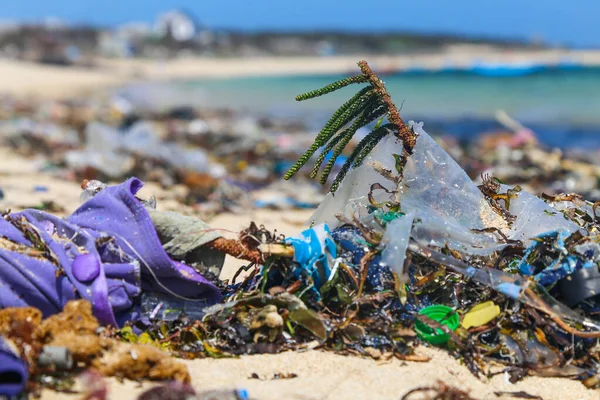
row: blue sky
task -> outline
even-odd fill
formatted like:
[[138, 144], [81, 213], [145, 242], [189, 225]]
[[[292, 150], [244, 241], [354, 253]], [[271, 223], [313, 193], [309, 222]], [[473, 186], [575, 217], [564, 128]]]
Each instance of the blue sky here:
[[[1, 0], [0, 19], [38, 20], [47, 16], [59, 17], [70, 21], [112, 25], [130, 21], [152, 21], [158, 13], [170, 8], [183, 7], [193, 12], [199, 20], [210, 27], [246, 29], [301, 29], [306, 30], [327, 28], [334, 29], [375, 30], [405, 30], [425, 32], [442, 32], [507, 37], [525, 38], [537, 35], [552, 43], [561, 43], [582, 46], [600, 46], [600, 25], [597, 21], [600, 14], [600, 1], [592, 0], [398, 0], [162, 0]], [[344, 9], [335, 12], [341, 5]]]

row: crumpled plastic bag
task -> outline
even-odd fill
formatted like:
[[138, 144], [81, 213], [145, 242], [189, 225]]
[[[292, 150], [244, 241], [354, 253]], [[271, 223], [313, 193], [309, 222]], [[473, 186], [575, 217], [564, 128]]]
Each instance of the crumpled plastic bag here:
[[91, 167], [100, 171], [112, 178], [117, 178], [124, 175], [128, 171], [132, 169], [134, 165], [134, 161], [133, 157], [120, 151], [121, 135], [116, 129], [98, 122], [91, 122], [86, 127], [85, 132], [85, 148], [82, 150], [73, 150], [65, 153], [65, 161], [68, 166], [76, 170], [81, 170], [88, 167]]
[[[378, 183], [387, 190], [372, 190], [373, 198], [378, 202], [395, 200], [395, 189], [403, 212], [414, 216], [413, 230], [404, 232], [420, 243], [440, 247], [447, 245], [451, 248], [473, 254], [488, 254], [505, 246], [495, 232], [473, 232], [489, 228], [498, 228], [509, 238], [527, 242], [548, 230], [563, 229], [571, 233], [578, 230], [577, 225], [565, 219], [539, 198], [523, 192], [511, 201], [509, 211], [517, 217], [511, 227], [494, 211], [477, 186], [464, 171], [422, 128], [422, 124], [411, 121], [410, 125], [418, 136], [414, 152], [409, 158], [404, 170], [404, 177], [398, 188], [394, 188], [394, 183], [381, 175], [374, 167], [385, 169], [395, 174], [395, 159], [393, 154], [402, 154], [402, 142], [390, 134], [384, 138], [358, 168], [352, 170], [343, 181], [335, 194], [329, 193], [310, 219], [311, 223], [327, 223], [333, 229], [341, 224], [336, 215], [341, 215], [348, 219], [367, 215], [368, 195], [373, 184]], [[501, 191], [509, 188], [503, 185]], [[403, 237], [395, 236], [400, 241]]]
[[187, 148], [175, 143], [169, 143], [162, 140], [157, 132], [150, 123], [141, 120], [123, 132], [98, 122], [90, 122], [85, 129], [86, 145], [85, 150], [75, 150], [65, 153], [65, 159], [68, 166], [75, 169], [82, 169], [88, 167], [92, 167], [112, 178], [120, 178], [133, 168], [135, 163], [134, 155], [140, 155], [163, 162], [174, 167], [197, 172], [206, 172], [218, 176], [222, 174], [222, 168], [218, 165], [209, 163], [207, 152], [198, 148]]
[[119, 185], [107, 187], [81, 206], [65, 220], [39, 210], [28, 210], [9, 214], [0, 219], [0, 308], [30, 306], [40, 309], [45, 317], [60, 312], [68, 300], [83, 298], [91, 302], [95, 315], [102, 324], [122, 325], [125, 321], [135, 319], [139, 316], [139, 296], [142, 291], [158, 292], [192, 299], [208, 305], [218, 302], [221, 297], [220, 291], [192, 268], [169, 258], [162, 246], [147, 210], [135, 196], [143, 184], [134, 177]]
[[210, 166], [207, 153], [201, 149], [186, 148], [176, 143], [165, 142], [159, 137], [158, 133], [150, 123], [143, 121], [136, 123], [126, 131], [121, 133], [121, 148], [131, 154], [139, 154], [159, 160], [172, 165], [177, 168], [185, 169], [198, 172], [210, 172]]

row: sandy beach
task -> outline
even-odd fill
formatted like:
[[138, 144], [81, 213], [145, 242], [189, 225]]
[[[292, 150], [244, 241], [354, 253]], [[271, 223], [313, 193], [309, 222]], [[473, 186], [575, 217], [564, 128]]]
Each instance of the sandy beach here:
[[[246, 388], [254, 399], [397, 399], [414, 387], [431, 385], [439, 380], [467, 391], [477, 399], [495, 399], [494, 392], [506, 391], [513, 392], [523, 391], [547, 399], [598, 399], [600, 392], [587, 389], [579, 382], [566, 379], [529, 377], [516, 384], [509, 384], [504, 374], [485, 381], [478, 380], [465, 367], [442, 350], [420, 347], [417, 353], [432, 358], [426, 363], [404, 362], [394, 359], [389, 362], [379, 362], [358, 357], [345, 357], [317, 350], [296, 353], [290, 352], [274, 355], [245, 356], [234, 359], [208, 359], [185, 361], [192, 376], [192, 384], [198, 391], [220, 388]], [[70, 97], [76, 94], [88, 93], [136, 80], [164, 80], [197, 77], [221, 77], [268, 74], [337, 73], [354, 70], [359, 56], [323, 58], [267, 58], [240, 60], [191, 59], [171, 62], [102, 60], [95, 69], [52, 67], [4, 60], [0, 61], [0, 91], [22, 96], [35, 95], [46, 97]], [[51, 199], [68, 213], [79, 205], [79, 184], [41, 174], [33, 160], [25, 159], [4, 148], [0, 148], [0, 182], [6, 199], [0, 201], [0, 208], [16, 211]], [[301, 230], [312, 211], [277, 212], [264, 210], [250, 210], [242, 214], [221, 214], [209, 222], [212, 227], [237, 232], [253, 221], [288, 235], [296, 234]], [[468, 51], [457, 51], [453, 54], [415, 57], [370, 57], [371, 62], [383, 70], [419, 63], [433, 67], [449, 59], [466, 63], [474, 58]], [[110, 399], [132, 399], [152, 384], [122, 383], [110, 378]], [[160, 210], [182, 210], [172, 194], [153, 184], [149, 184], [143, 189], [142, 196], [156, 195]], [[600, 52], [569, 52], [571, 58], [593, 65], [600, 65]], [[276, 373], [296, 373], [298, 378], [286, 380], [263, 380], [249, 379], [253, 372], [266, 379]], [[244, 263], [228, 257], [221, 278], [230, 277]], [[560, 59], [566, 54], [554, 51], [537, 54], [538, 60], [549, 62]], [[80, 394], [73, 395], [44, 391], [42, 399], [80, 398]], [[506, 55], [492, 53], [478, 58], [506, 61]], [[531, 53], [510, 55], [515, 60], [531, 60]], [[46, 187], [43, 191], [33, 189], [39, 185]]]
[[63, 98], [136, 81], [174, 80], [200, 78], [221, 78], [247, 76], [265, 76], [355, 73], [356, 61], [367, 57], [371, 65], [379, 71], [389, 72], [412, 67], [435, 69], [445, 66], [465, 67], [475, 62], [498, 63], [529, 63], [554, 64], [566, 60], [586, 66], [600, 66], [600, 51], [580, 51], [552, 50], [504, 52], [480, 46], [474, 48], [465, 46], [434, 54], [386, 56], [361, 55], [321, 57], [256, 57], [239, 59], [233, 58], [187, 58], [168, 61], [135, 59], [96, 59], [94, 68], [52, 66], [9, 60], [0, 60], [0, 92], [22, 95], [33, 95]]

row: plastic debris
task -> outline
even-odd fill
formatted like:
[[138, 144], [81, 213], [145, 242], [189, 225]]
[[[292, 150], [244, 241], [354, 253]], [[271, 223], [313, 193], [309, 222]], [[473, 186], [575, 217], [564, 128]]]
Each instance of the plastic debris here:
[[598, 296], [600, 293], [600, 270], [592, 267], [592, 268], [581, 269], [572, 273], [566, 278], [559, 282], [559, 287], [562, 295], [565, 299], [565, 303], [570, 306], [573, 306], [580, 303], [584, 300]]
[[163, 247], [170, 257], [179, 261], [183, 261], [188, 265], [197, 265], [202, 264], [206, 266], [216, 266], [219, 268], [213, 273], [218, 276], [220, 272], [220, 267], [224, 264], [225, 254], [219, 252], [203, 246], [222, 236], [215, 230], [210, 228], [210, 226], [197, 218], [187, 217], [175, 212], [160, 212], [149, 208], [148, 211]]
[[171, 321], [177, 320], [183, 314], [193, 320], [199, 320], [203, 318], [205, 314], [205, 308], [207, 304], [202, 302], [185, 300], [169, 295], [153, 292], [141, 294], [140, 307], [140, 312], [141, 318], [146, 318], [154, 320]]
[[142, 290], [166, 293], [210, 304], [217, 302], [221, 296], [216, 287], [190, 267], [171, 259], [162, 247], [147, 210], [134, 196], [143, 184], [134, 178], [120, 185], [106, 188], [85, 203], [65, 220], [40, 211], [30, 210], [4, 215], [0, 222], [0, 283], [4, 288], [0, 297], [0, 306], [5, 307], [32, 306], [40, 309], [45, 316], [60, 312], [67, 301], [81, 297], [91, 301], [96, 316], [104, 324], [121, 325], [128, 320], [135, 319], [140, 307], [136, 300]]
[[[570, 254], [565, 245], [565, 241], [571, 234], [565, 230], [561, 230], [556, 232], [551, 232], [537, 236], [535, 241], [527, 247], [522, 260], [517, 267], [523, 276], [529, 276], [534, 275], [534, 279], [540, 284], [544, 286], [549, 286], [581, 269], [588, 269], [597, 268], [597, 264], [590, 260], [585, 260], [583, 257]], [[543, 252], [538, 251], [541, 246], [550, 246], [554, 256], [551, 262], [546, 265], [542, 257], [547, 259], [547, 254], [540, 254]]]
[[[505, 246], [493, 232], [497, 230], [504, 232], [508, 239], [527, 241], [539, 234], [560, 228], [572, 233], [578, 230], [578, 225], [555, 214], [549, 206], [541, 200], [524, 192], [515, 192], [514, 197], [506, 211], [516, 217], [511, 226], [492, 208], [481, 191], [451, 157], [422, 129], [422, 125], [411, 121], [410, 126], [418, 135], [415, 153], [408, 161], [404, 171], [404, 181], [397, 189], [391, 186], [384, 174], [395, 170], [396, 159], [392, 155], [401, 153], [402, 145], [398, 140], [391, 136], [384, 139], [365, 160], [362, 165], [350, 172], [335, 195], [329, 194], [311, 218], [314, 223], [326, 222], [334, 228], [340, 224], [337, 215], [342, 215], [347, 219], [354, 215], [365, 215], [370, 202], [381, 203], [395, 201], [400, 203], [403, 212], [412, 214], [417, 222], [411, 235], [415, 240], [441, 247], [446, 243], [457, 250], [478, 254], [488, 254]], [[499, 186], [498, 190], [507, 192], [510, 188], [506, 186]]]
[[[369, 202], [382, 203], [393, 201], [401, 202], [403, 213], [412, 213], [420, 222], [414, 225], [413, 237], [428, 242], [440, 243], [447, 242], [462, 249], [486, 248], [495, 249], [495, 241], [490, 234], [475, 234], [470, 229], [482, 229], [492, 226], [500, 226], [507, 227], [506, 223], [492, 210], [477, 187], [452, 158], [435, 143], [423, 130], [421, 125], [412, 123], [411, 126], [418, 135], [414, 156], [409, 159], [404, 171], [404, 183], [395, 195], [396, 189], [377, 171], [395, 171], [396, 160], [392, 154], [401, 154], [402, 144], [393, 137], [385, 137], [365, 160], [362, 165], [349, 173], [334, 196], [329, 194], [311, 218], [315, 223], [326, 222], [334, 228], [340, 224], [335, 215], [343, 215], [349, 219], [353, 213], [366, 213]], [[368, 199], [369, 192], [373, 200]], [[372, 190], [375, 184], [379, 185]]]
[[8, 397], [16, 396], [23, 391], [28, 380], [29, 375], [26, 364], [20, 357], [19, 352], [15, 345], [8, 340], [0, 336], [0, 395]]
[[[478, 187], [451, 158], [427, 134], [419, 124], [410, 123], [411, 127], [418, 136], [414, 150], [403, 171], [403, 180], [395, 187], [396, 156], [402, 152], [402, 145], [393, 137], [384, 138], [362, 164], [347, 175], [335, 195], [329, 194], [310, 220], [314, 223], [326, 223], [335, 228], [331, 234], [341, 250], [338, 254], [356, 276], [354, 293], [360, 299], [375, 288], [382, 294], [387, 288], [408, 302], [401, 310], [413, 316], [415, 329], [420, 337], [441, 344], [450, 340], [466, 360], [474, 355], [465, 354], [465, 336], [443, 327], [447, 316], [459, 324], [458, 313], [464, 313], [463, 328], [473, 332], [490, 332], [476, 345], [486, 347], [500, 344], [512, 354], [515, 365], [529, 372], [557, 376], [589, 376], [594, 373], [593, 363], [586, 363], [587, 373], [580, 366], [548, 369], [564, 348], [557, 343], [563, 335], [574, 335], [582, 349], [593, 343], [584, 341], [600, 337], [600, 327], [594, 316], [599, 308], [592, 274], [587, 282], [575, 281], [579, 287], [592, 289], [578, 294], [568, 288], [579, 273], [598, 271], [598, 247], [590, 233], [597, 230], [595, 208], [572, 195], [547, 197], [548, 202], [524, 192], [521, 188], [504, 185], [485, 175]], [[526, 353], [518, 338], [542, 323], [548, 326], [544, 333], [553, 337], [551, 344], [537, 332], [537, 339], [527, 343], [535, 352]], [[431, 319], [424, 314], [434, 299], [443, 299], [443, 312]], [[358, 301], [341, 286], [335, 286], [338, 302], [352, 304]], [[397, 282], [389, 272], [404, 273], [405, 256], [409, 258], [405, 280]], [[471, 360], [468, 367], [477, 375], [481, 369]], [[566, 300], [577, 312], [560, 303]], [[502, 353], [496, 353], [492, 358], [503, 359]], [[373, 285], [377, 276], [382, 282]], [[501, 334], [494, 326], [507, 331]]]
[[81, 185], [82, 191], [80, 195], [80, 202], [84, 203], [93, 197], [102, 190], [106, 188], [108, 185], [100, 181], [96, 180], [89, 180], [85, 179]]
[[312, 280], [316, 289], [318, 289], [330, 278], [331, 270], [334, 264], [337, 252], [335, 243], [332, 238], [330, 228], [325, 224], [321, 224], [302, 232], [299, 238], [288, 238], [285, 243], [294, 247], [294, 261], [300, 266], [295, 273], [299, 279], [307, 274]]
[[464, 316], [461, 324], [463, 328], [468, 329], [472, 327], [476, 327], [480, 326], [485, 325], [490, 322], [498, 316], [501, 312], [499, 307], [492, 301], [486, 301], [475, 306], [468, 311]]
[[73, 366], [73, 358], [71, 353], [69, 349], [65, 347], [49, 346], [44, 346], [42, 351], [38, 358], [37, 362], [39, 367], [44, 368], [54, 368], [59, 371], [62, 370], [70, 370]]
[[[457, 314], [452, 308], [442, 305], [432, 305], [426, 307], [419, 311], [419, 315], [422, 315], [449, 328], [452, 331], [458, 328], [460, 322]], [[420, 338], [432, 344], [439, 345], [445, 344], [450, 339], [450, 335], [441, 328], [429, 326], [428, 321], [426, 320], [417, 319], [415, 322], [415, 330]]]
[[404, 264], [406, 257], [406, 253], [410, 238], [414, 217], [411, 213], [395, 219], [386, 225], [386, 230], [382, 240], [382, 244], [385, 248], [382, 255], [382, 262], [390, 268], [392, 272], [396, 273], [401, 280], [405, 281]]

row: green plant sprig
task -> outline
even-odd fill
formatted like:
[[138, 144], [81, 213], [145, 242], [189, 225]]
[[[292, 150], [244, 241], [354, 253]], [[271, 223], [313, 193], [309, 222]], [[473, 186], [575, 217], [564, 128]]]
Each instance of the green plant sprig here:
[[[400, 176], [408, 157], [412, 154], [416, 141], [416, 134], [404, 123], [391, 99], [382, 80], [371, 70], [366, 61], [360, 61], [358, 65], [362, 74], [340, 80], [318, 89], [297, 96], [296, 100], [301, 101], [325, 95], [350, 85], [367, 83], [368, 85], [359, 91], [336, 111], [317, 135], [314, 142], [291, 168], [285, 174], [284, 179], [290, 179], [307, 163], [317, 150], [322, 149], [310, 174], [310, 178], [316, 178], [320, 169], [328, 154], [332, 151], [332, 155], [325, 166], [321, 175], [320, 183], [325, 184], [337, 160], [358, 130], [374, 121], [379, 120], [376, 127], [364, 138], [360, 141], [339, 172], [329, 190], [334, 193], [350, 169], [359, 166], [374, 148], [387, 134], [392, 133], [403, 142], [403, 151], [400, 157]], [[387, 123], [382, 125], [383, 118], [387, 119]]]

